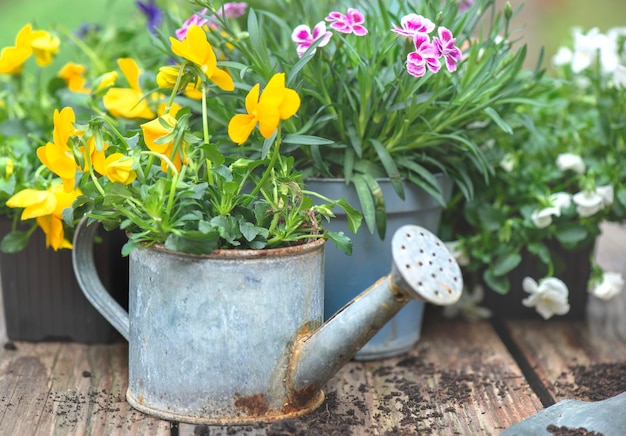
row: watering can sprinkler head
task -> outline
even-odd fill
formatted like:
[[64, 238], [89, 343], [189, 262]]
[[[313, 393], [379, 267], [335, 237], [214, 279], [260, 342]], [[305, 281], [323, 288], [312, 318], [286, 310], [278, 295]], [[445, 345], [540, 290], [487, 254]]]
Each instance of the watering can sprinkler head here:
[[433, 234], [427, 230], [418, 226], [406, 225], [397, 230], [392, 239], [392, 249], [393, 261], [391, 273], [389, 277], [391, 290], [396, 294], [411, 299], [421, 300], [438, 305], [447, 305], [455, 303], [461, 296], [463, 284], [462, 276], [459, 266], [445, 245]]
[[393, 261], [390, 274], [381, 278], [375, 283], [345, 306], [316, 331], [302, 340], [298, 346], [297, 359], [293, 379], [293, 386], [296, 391], [317, 391], [382, 327], [410, 300], [420, 300], [439, 305], [449, 305], [457, 301], [461, 296], [463, 284], [461, 272], [459, 266], [444, 244], [437, 237], [427, 230], [418, 226], [406, 225], [397, 230], [392, 239], [392, 255]]

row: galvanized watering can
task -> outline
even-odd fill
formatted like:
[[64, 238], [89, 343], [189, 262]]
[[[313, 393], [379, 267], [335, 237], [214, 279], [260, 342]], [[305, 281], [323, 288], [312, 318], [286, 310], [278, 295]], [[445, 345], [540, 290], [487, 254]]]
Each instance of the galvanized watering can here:
[[161, 248], [136, 249], [130, 253], [129, 312], [124, 311], [107, 292], [98, 278], [93, 259], [93, 239], [97, 227], [82, 220], [74, 237], [73, 263], [78, 282], [89, 301], [129, 341], [129, 386], [126, 399], [135, 409], [167, 420], [220, 425], [270, 421], [302, 415], [315, 410], [324, 400], [323, 385], [395, 314], [411, 299], [419, 299], [442, 305], [454, 303], [461, 295], [462, 279], [459, 267], [445, 247], [433, 234], [418, 226], [404, 226], [397, 231], [392, 240], [393, 261], [390, 274], [380, 279], [323, 324], [324, 241], [320, 240], [300, 246], [273, 250], [218, 250], [210, 255], [198, 256], [171, 252]]

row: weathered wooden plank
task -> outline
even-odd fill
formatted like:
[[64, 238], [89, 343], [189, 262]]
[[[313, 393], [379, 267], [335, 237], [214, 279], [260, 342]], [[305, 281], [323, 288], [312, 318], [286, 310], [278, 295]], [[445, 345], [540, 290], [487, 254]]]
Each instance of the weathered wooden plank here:
[[75, 434], [108, 435], [137, 434], [170, 435], [170, 423], [144, 415], [131, 409], [124, 397], [127, 386], [127, 346], [123, 344], [96, 346], [68, 343], [34, 343], [16, 342], [14, 350], [3, 350], [0, 354], [0, 391], [3, 395], [0, 405], [0, 434]]
[[594, 333], [585, 322], [574, 323], [554, 321], [549, 322], [535, 321], [510, 321], [506, 323], [512, 338], [553, 399], [557, 402], [564, 399], [595, 400], [607, 398], [626, 391], [626, 342], [619, 339], [611, 339], [604, 335]]
[[506, 427], [537, 412], [542, 406], [497, 335], [488, 323], [473, 324], [428, 320], [425, 327], [423, 337], [415, 350], [401, 357], [365, 363], [350, 362], [326, 385], [327, 400], [318, 410], [308, 416], [265, 425], [241, 427], [220, 427], [180, 425], [180, 435], [204, 434], [211, 435], [244, 434], [429, 434], [494, 434]]

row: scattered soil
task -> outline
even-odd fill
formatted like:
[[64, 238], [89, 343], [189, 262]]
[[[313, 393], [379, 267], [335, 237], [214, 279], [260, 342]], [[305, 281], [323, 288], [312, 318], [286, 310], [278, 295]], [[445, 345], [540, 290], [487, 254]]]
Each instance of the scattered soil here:
[[563, 372], [554, 384], [557, 394], [562, 397], [566, 397], [589, 401], [599, 401], [607, 399], [626, 391], [626, 362], [621, 362], [617, 363], [605, 363], [589, 365], [573, 365], [569, 367], [569, 372]]
[[551, 424], [546, 429], [551, 435], [560, 436], [603, 436], [602, 434], [594, 431], [590, 431], [584, 428], [572, 428], [564, 426], [558, 426]]
[[4, 349], [6, 350], [13, 351], [17, 351], [17, 346], [12, 342], [8, 342], [4, 344]]
[[[367, 384], [358, 382], [347, 386], [339, 392], [327, 391], [325, 402], [313, 413], [297, 418], [277, 422], [246, 427], [242, 426], [222, 427], [196, 426], [195, 435], [210, 436], [255, 433], [261, 428], [268, 436], [295, 436], [340, 435], [357, 434], [367, 436], [382, 435], [387, 436], [409, 434], [431, 435], [455, 434], [442, 419], [447, 414], [465, 414], [463, 409], [473, 403], [475, 399], [488, 391], [501, 398], [509, 394], [509, 386], [506, 381], [507, 375], [503, 375], [502, 380], [495, 380], [481, 374], [462, 371], [438, 369], [434, 364], [423, 359], [419, 352], [396, 361], [390, 360], [388, 365], [381, 365], [368, 376]], [[384, 383], [389, 387], [386, 396], [374, 397], [370, 392], [369, 384], [378, 385]], [[381, 433], [380, 427], [392, 429], [386, 433]], [[356, 372], [362, 369], [357, 367], [350, 370]], [[441, 404], [451, 405], [443, 410]], [[354, 380], [361, 379], [356, 373]]]

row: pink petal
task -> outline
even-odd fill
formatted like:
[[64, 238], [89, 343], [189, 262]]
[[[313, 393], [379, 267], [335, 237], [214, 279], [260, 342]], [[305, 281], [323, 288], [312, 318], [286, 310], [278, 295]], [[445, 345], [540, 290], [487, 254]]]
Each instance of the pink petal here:
[[358, 36], [363, 36], [367, 34], [368, 32], [368, 31], [364, 26], [358, 25], [354, 25], [352, 28], [354, 34]]
[[356, 9], [352, 8], [349, 8], [347, 12], [347, 17], [350, 23], [355, 24], [360, 24], [364, 22], [364, 16], [361, 12]]
[[292, 33], [292, 41], [298, 43], [302, 43], [308, 41], [312, 39], [311, 31], [309, 26], [303, 24], [297, 26]]

